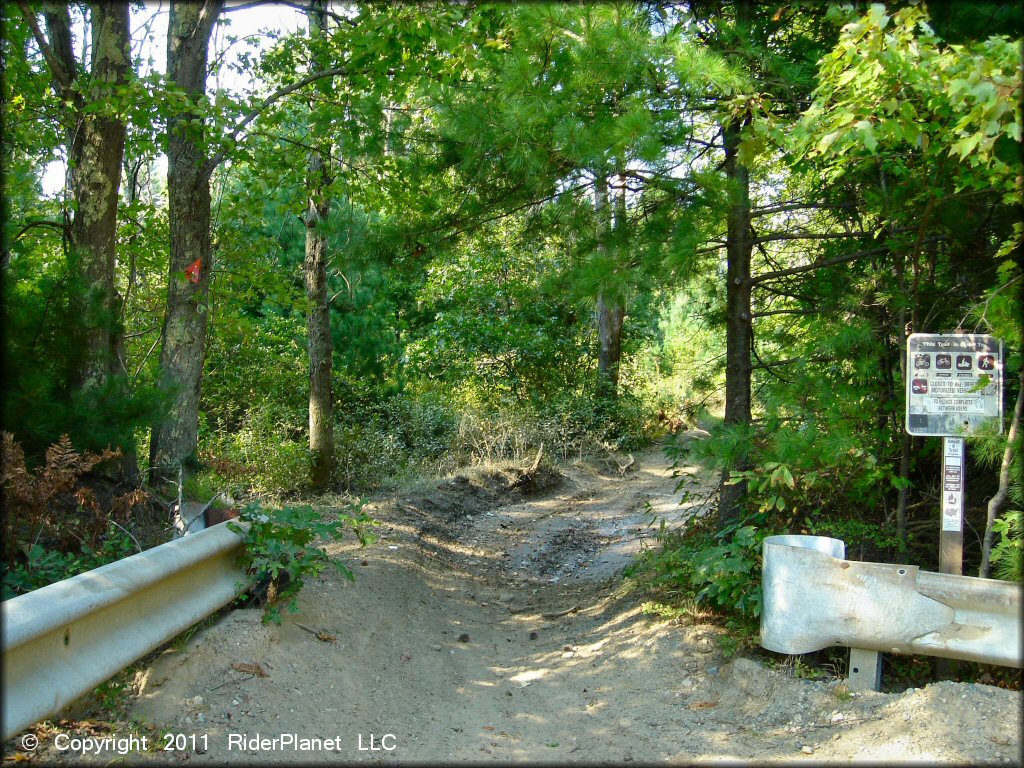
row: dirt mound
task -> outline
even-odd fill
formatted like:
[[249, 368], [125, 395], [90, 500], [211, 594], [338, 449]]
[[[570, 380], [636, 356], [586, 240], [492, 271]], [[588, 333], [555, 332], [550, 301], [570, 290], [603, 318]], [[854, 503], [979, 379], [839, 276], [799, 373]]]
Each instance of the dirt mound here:
[[440, 483], [430, 490], [398, 498], [383, 506], [380, 514], [394, 519], [393, 515], [413, 522], [419, 535], [448, 542], [458, 541], [476, 516], [522, 502], [539, 494], [558, 489], [566, 478], [557, 470], [545, 464], [540, 464], [535, 470], [509, 466], [486, 470], [468, 470]]

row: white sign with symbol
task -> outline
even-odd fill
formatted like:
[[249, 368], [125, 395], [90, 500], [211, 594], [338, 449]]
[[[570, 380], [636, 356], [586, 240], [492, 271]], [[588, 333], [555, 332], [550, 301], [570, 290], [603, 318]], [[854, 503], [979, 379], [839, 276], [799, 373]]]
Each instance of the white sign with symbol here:
[[989, 419], [998, 419], [1001, 432], [1003, 354], [1002, 341], [989, 335], [967, 334], [912, 334], [908, 339], [906, 375], [906, 429], [909, 434], [923, 436], [953, 436], [968, 433]]
[[963, 489], [963, 438], [948, 438], [944, 440], [943, 471], [943, 486], [942, 531], [949, 531], [958, 532], [962, 531]]

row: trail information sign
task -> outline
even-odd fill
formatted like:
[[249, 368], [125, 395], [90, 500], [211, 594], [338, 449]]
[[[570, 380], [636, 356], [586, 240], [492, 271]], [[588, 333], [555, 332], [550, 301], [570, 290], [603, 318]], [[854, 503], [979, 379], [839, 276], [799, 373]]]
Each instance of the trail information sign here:
[[965, 456], [964, 443], [963, 438], [950, 437], [943, 440], [942, 520], [941, 531], [946, 532], [962, 532], [963, 526], [963, 507]]
[[907, 357], [906, 429], [909, 434], [920, 436], [953, 436], [968, 433], [988, 419], [997, 418], [1001, 432], [1003, 352], [1002, 341], [989, 335], [963, 334], [913, 334], [908, 338]]

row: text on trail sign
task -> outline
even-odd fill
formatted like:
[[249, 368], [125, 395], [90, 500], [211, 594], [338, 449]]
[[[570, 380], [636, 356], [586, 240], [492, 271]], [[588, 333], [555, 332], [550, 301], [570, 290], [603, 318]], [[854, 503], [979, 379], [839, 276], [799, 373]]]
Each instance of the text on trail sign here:
[[965, 334], [913, 334], [908, 338], [907, 357], [907, 392], [906, 429], [909, 434], [921, 436], [952, 436], [971, 432], [986, 420], [997, 418], [1001, 432], [1002, 396], [1002, 341], [989, 335]]
[[941, 531], [956, 532], [961, 532], [963, 527], [963, 505], [964, 483], [963, 471], [965, 463], [964, 446], [963, 438], [950, 437], [943, 440], [943, 476], [942, 499], [942, 520]]

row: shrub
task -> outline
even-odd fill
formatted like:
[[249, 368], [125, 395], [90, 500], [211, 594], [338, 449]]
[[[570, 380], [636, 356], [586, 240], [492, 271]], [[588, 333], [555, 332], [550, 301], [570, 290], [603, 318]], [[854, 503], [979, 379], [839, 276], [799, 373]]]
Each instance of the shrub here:
[[204, 453], [215, 455], [222, 465], [244, 469], [234, 475], [245, 475], [245, 482], [255, 494], [282, 497], [299, 492], [309, 484], [310, 456], [307, 444], [289, 434], [288, 421], [278, 416], [272, 407], [256, 407], [246, 413], [240, 429], [232, 433], [215, 433], [204, 446]]
[[827, 518], [808, 521], [806, 530], [807, 534], [827, 536], [843, 540], [846, 546], [847, 557], [864, 561], [891, 561], [898, 555], [906, 552], [909, 544], [914, 538], [914, 533], [908, 533], [907, 540], [901, 539], [894, 530], [887, 530], [884, 526], [860, 520]]
[[407, 463], [407, 452], [402, 450], [399, 436], [389, 431], [377, 419], [361, 423], [348, 422], [336, 424], [334, 432], [335, 450], [335, 477], [341, 488], [356, 492], [377, 489], [387, 479], [393, 479]]
[[44, 548], [37, 544], [25, 547], [25, 563], [17, 562], [4, 574], [2, 599], [7, 599], [74, 576], [135, 554], [138, 550], [127, 532], [111, 524], [106, 537], [102, 541], [98, 549], [94, 549], [87, 544], [83, 545], [81, 551], [76, 553], [64, 553]]
[[1000, 579], [1019, 582], [1024, 581], [1024, 532], [1024, 521], [1021, 510], [1014, 510], [1007, 513], [993, 523], [993, 530], [1000, 538], [991, 551], [990, 560], [994, 568], [994, 575]]
[[651, 585], [676, 597], [685, 597], [725, 617], [750, 625], [760, 616], [762, 595], [760, 582], [761, 542], [770, 532], [748, 521], [717, 532], [711, 529], [708, 522], [701, 520], [683, 535], [668, 531], [663, 521], [657, 539], [659, 547], [646, 552], [626, 573], [630, 576], [646, 575]]
[[354, 574], [341, 560], [330, 557], [322, 545], [341, 539], [346, 528], [351, 528], [363, 546], [375, 539], [367, 531], [368, 527], [377, 524], [363, 512], [361, 503], [344, 512], [339, 510], [333, 520], [325, 520], [322, 514], [309, 505], [284, 507], [265, 511], [257, 504], [249, 504], [240, 512], [239, 521], [249, 524], [244, 528], [236, 522], [228, 522], [228, 528], [243, 535], [245, 546], [243, 564], [258, 582], [267, 582], [267, 597], [264, 609], [264, 621], [281, 622], [280, 607], [284, 603], [290, 613], [298, 613], [297, 596], [307, 578], [317, 576], [328, 566], [334, 567], [339, 574], [352, 581]]

